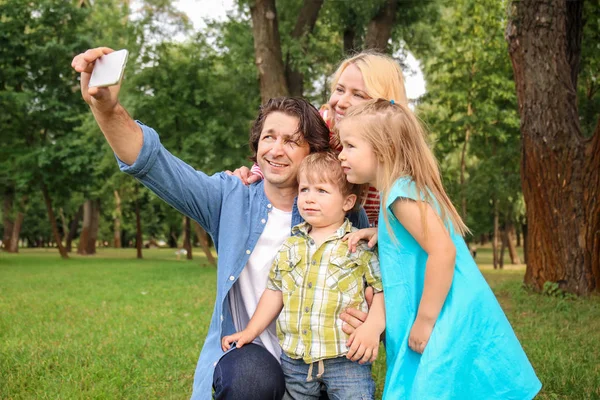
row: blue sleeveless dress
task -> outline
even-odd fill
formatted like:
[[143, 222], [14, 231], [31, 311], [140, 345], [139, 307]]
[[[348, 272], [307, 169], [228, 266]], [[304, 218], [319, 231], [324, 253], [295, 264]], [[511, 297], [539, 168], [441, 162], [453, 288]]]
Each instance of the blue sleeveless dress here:
[[378, 245], [386, 308], [386, 347], [387, 371], [383, 399], [395, 400], [454, 399], [503, 399], [531, 399], [541, 390], [541, 384], [499, 304], [475, 263], [462, 237], [451, 229], [451, 236], [457, 251], [455, 269], [452, 285], [428, 343], [422, 356], [408, 348], [409, 333], [416, 316], [423, 289], [427, 254], [394, 216], [390, 207], [397, 198], [421, 199], [411, 178], [402, 177], [396, 181], [385, 204], [390, 225], [398, 242], [394, 242], [387, 229], [382, 208], [379, 215]]

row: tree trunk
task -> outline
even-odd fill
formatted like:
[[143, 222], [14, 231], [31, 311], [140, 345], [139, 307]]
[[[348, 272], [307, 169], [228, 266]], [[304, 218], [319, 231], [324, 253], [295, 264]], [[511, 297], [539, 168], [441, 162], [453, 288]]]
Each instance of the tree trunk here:
[[113, 244], [115, 248], [122, 248], [121, 235], [121, 218], [122, 214], [121, 203], [121, 199], [118, 191], [114, 189], [115, 203], [115, 211], [113, 225]]
[[91, 255], [96, 254], [96, 245], [98, 234], [99, 223], [100, 205], [100, 200], [92, 200], [91, 205], [92, 205], [91, 220], [90, 226], [86, 248], [86, 254]]
[[486, 245], [489, 240], [489, 234], [481, 234], [480, 239], [480, 243], [482, 246]]
[[[465, 129], [465, 136], [463, 146], [461, 153], [460, 179], [461, 193], [462, 219], [466, 222], [467, 214], [467, 199], [465, 178], [466, 170], [466, 160], [467, 150], [472, 129], [470, 125], [468, 124]], [[472, 107], [470, 101], [467, 105], [467, 115], [470, 117], [473, 113]], [[470, 77], [472, 77], [474, 70], [474, 62], [473, 64]], [[470, 92], [468, 95], [470, 99]]]
[[135, 185], [135, 204], [136, 226], [136, 241], [137, 259], [143, 259], [142, 253], [143, 239], [141, 221], [140, 209], [139, 202], [139, 185]]
[[13, 222], [10, 218], [12, 211], [13, 204], [14, 200], [14, 193], [6, 191], [3, 203], [3, 235], [2, 239], [4, 250], [8, 252], [11, 246], [11, 239], [13, 231]]
[[67, 252], [63, 245], [59, 234], [58, 229], [56, 218], [54, 214], [48, 190], [46, 185], [43, 181], [41, 184], [43, 197], [47, 210], [48, 215], [52, 230], [53, 235], [57, 245], [60, 255], [64, 259], [68, 259], [69, 257]]
[[187, 252], [186, 257], [189, 261], [193, 259], [192, 250], [191, 229], [191, 225], [190, 218], [186, 216], [184, 216], [183, 221], [183, 247], [186, 251]]
[[528, 249], [527, 245], [528, 239], [528, 228], [527, 224], [522, 224], [522, 228], [521, 229], [523, 236], [523, 251], [524, 263], [528, 265]]
[[343, 46], [344, 52], [348, 57], [356, 52], [356, 32], [355, 27], [351, 26], [347, 26], [344, 30], [343, 35]]
[[22, 225], [24, 218], [24, 213], [19, 211], [12, 225], [12, 230], [11, 235], [9, 241], [9, 246], [6, 252], [13, 253], [18, 253], [19, 245], [19, 238]]
[[275, 0], [255, 0], [250, 8], [252, 21], [255, 53], [255, 61], [259, 74], [261, 98], [263, 104], [271, 98], [288, 95], [282, 56], [280, 37], [278, 27], [277, 15], [275, 5]]
[[492, 241], [493, 259], [493, 269], [497, 269], [499, 265], [499, 255], [498, 257], [499, 249], [499, 245], [498, 247], [499, 241], [499, 216], [497, 204], [494, 200], [494, 228]]
[[66, 243], [65, 247], [68, 252], [72, 252], [72, 241], [75, 236], [77, 229], [83, 213], [83, 206], [80, 206], [78, 210], [75, 215], [71, 221], [69, 225], [69, 231], [66, 238]]
[[[306, 52], [308, 43], [308, 36], [312, 33], [320, 10], [324, 0], [305, 0], [300, 11], [293, 31], [291, 35], [292, 41], [299, 41], [301, 44], [301, 49], [303, 54]], [[289, 50], [286, 57], [285, 74], [290, 96], [303, 96], [303, 87], [304, 76], [294, 64], [290, 51]]]
[[83, 219], [81, 233], [79, 238], [78, 249], [77, 253], [81, 255], [87, 255], [87, 246], [90, 234], [90, 228], [91, 230], [93, 207], [92, 200], [86, 200], [83, 205]]
[[471, 131], [471, 127], [467, 126], [465, 134], [465, 138], [462, 149], [461, 154], [460, 178], [461, 194], [461, 216], [464, 221], [466, 221], [467, 215], [467, 199], [465, 178], [466, 170], [466, 157], [468, 142], [470, 137]]
[[178, 233], [171, 225], [170, 229], [170, 233], [168, 243], [170, 248], [178, 248], [178, 237], [177, 233]]
[[500, 233], [500, 239], [501, 245], [499, 259], [499, 268], [503, 270], [504, 264], [504, 258], [505, 250], [507, 246], [507, 242], [506, 233], [504, 230], [500, 230], [499, 235]]
[[[516, 248], [521, 247], [521, 230], [519, 229], [517, 229], [515, 230], [516, 236]], [[517, 225], [517, 228], [520, 226], [518, 225]]]
[[64, 213], [63, 208], [59, 208], [59, 213], [61, 221], [62, 227], [62, 234], [61, 241], [65, 239], [69, 232]]
[[386, 0], [379, 11], [372, 20], [368, 24], [365, 42], [365, 49], [372, 49], [381, 52], [385, 52], [390, 38], [393, 26], [394, 26], [398, 0]]
[[506, 244], [508, 248], [512, 266], [513, 265], [517, 265], [521, 264], [520, 258], [517, 252], [515, 244], [515, 227], [514, 222], [510, 221], [505, 224], [504, 232]]
[[581, 33], [583, 26], [581, 11], [583, 1], [523, 0], [512, 2], [506, 33], [515, 78], [521, 123], [522, 149], [522, 178], [523, 192], [527, 208], [527, 219], [530, 231], [526, 243], [528, 256], [525, 283], [541, 291], [545, 282], [558, 282], [561, 289], [583, 295], [600, 291], [600, 180], [600, 121], [591, 139], [583, 137], [578, 116], [576, 83], [579, 64]]
[[204, 253], [208, 261], [211, 265], [216, 266], [216, 261], [211, 251], [208, 241], [208, 235], [206, 231], [194, 220], [192, 223], [197, 236], [199, 240]]

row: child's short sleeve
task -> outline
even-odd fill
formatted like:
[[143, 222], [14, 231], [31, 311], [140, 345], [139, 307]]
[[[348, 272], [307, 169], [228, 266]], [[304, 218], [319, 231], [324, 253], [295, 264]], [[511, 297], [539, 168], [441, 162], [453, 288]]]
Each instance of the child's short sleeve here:
[[382, 280], [379, 261], [378, 257], [376, 252], [367, 248], [361, 252], [360, 258], [364, 262], [365, 268], [364, 278], [365, 278], [367, 285], [373, 287], [374, 293], [378, 293], [383, 291]]
[[284, 246], [277, 254], [272, 264], [267, 283], [267, 288], [272, 290], [281, 291], [282, 289], [282, 278], [281, 273], [279, 268], [280, 262], [284, 261], [287, 251], [287, 250]]
[[403, 198], [418, 201], [423, 201], [424, 199], [423, 193], [418, 190], [415, 183], [411, 179], [407, 177], [403, 177], [398, 179], [394, 184], [391, 189], [389, 194], [385, 200], [387, 209], [399, 198]]

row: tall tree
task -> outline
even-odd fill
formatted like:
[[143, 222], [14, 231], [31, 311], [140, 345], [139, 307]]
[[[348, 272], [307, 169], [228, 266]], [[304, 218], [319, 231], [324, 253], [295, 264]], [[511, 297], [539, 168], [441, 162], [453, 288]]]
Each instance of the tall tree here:
[[523, 0], [512, 2], [506, 32], [514, 72], [521, 119], [522, 153], [521, 161], [523, 192], [527, 207], [528, 233], [528, 261], [525, 282], [540, 290], [546, 281], [557, 282], [561, 288], [579, 294], [589, 294], [600, 289], [600, 119], [591, 137], [584, 137], [580, 126], [577, 101], [577, 91], [584, 21], [582, 0]]
[[[502, 17], [505, 9], [502, 3], [492, 0], [457, 0], [444, 6], [441, 11], [443, 17], [428, 27], [435, 39], [429, 48], [416, 52], [417, 56], [421, 58], [428, 91], [417, 107], [420, 116], [427, 122], [434, 140], [436, 154], [439, 158], [445, 185], [457, 208], [475, 236], [495, 232], [492, 243], [499, 243], [500, 226], [511, 223], [522, 212], [519, 203], [521, 197], [520, 178], [518, 165], [520, 144], [519, 122], [512, 70], [503, 35], [504, 21]], [[510, 241], [507, 246], [515, 246]]]
[[275, 0], [256, 0], [249, 6], [251, 11], [255, 53], [255, 63], [258, 70], [260, 85], [262, 102], [264, 103], [270, 98], [288, 95], [288, 87], [285, 78], [285, 71], [283, 62], [277, 14], [275, 6]]
[[[400, 24], [406, 28], [432, 14], [430, 10], [437, 8], [439, 2], [402, 2], [398, 0], [375, 0], [356, 2], [325, 2], [321, 0], [238, 0], [242, 13], [247, 5], [251, 14], [255, 53], [255, 59], [259, 77], [262, 101], [278, 96], [289, 95], [297, 96], [310, 95], [316, 80], [321, 87], [323, 74], [331, 74], [333, 67], [345, 56], [364, 49], [371, 49], [389, 53], [402, 47], [402, 36], [407, 31], [398, 28]], [[390, 40], [394, 36], [398, 44], [390, 45]]]

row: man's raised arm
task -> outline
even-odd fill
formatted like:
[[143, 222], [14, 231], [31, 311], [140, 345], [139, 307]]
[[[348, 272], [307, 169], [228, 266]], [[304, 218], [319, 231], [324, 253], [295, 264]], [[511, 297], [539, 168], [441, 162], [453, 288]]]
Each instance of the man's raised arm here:
[[141, 129], [129, 115], [118, 101], [118, 94], [120, 90], [120, 84], [104, 88], [94, 87], [88, 88], [89, 81], [96, 60], [105, 54], [113, 52], [110, 48], [105, 47], [93, 48], [74, 57], [71, 65], [74, 70], [82, 74], [80, 80], [82, 97], [88, 103], [99, 126], [116, 155], [125, 163], [130, 165], [134, 163], [142, 147], [143, 141], [143, 135]]

